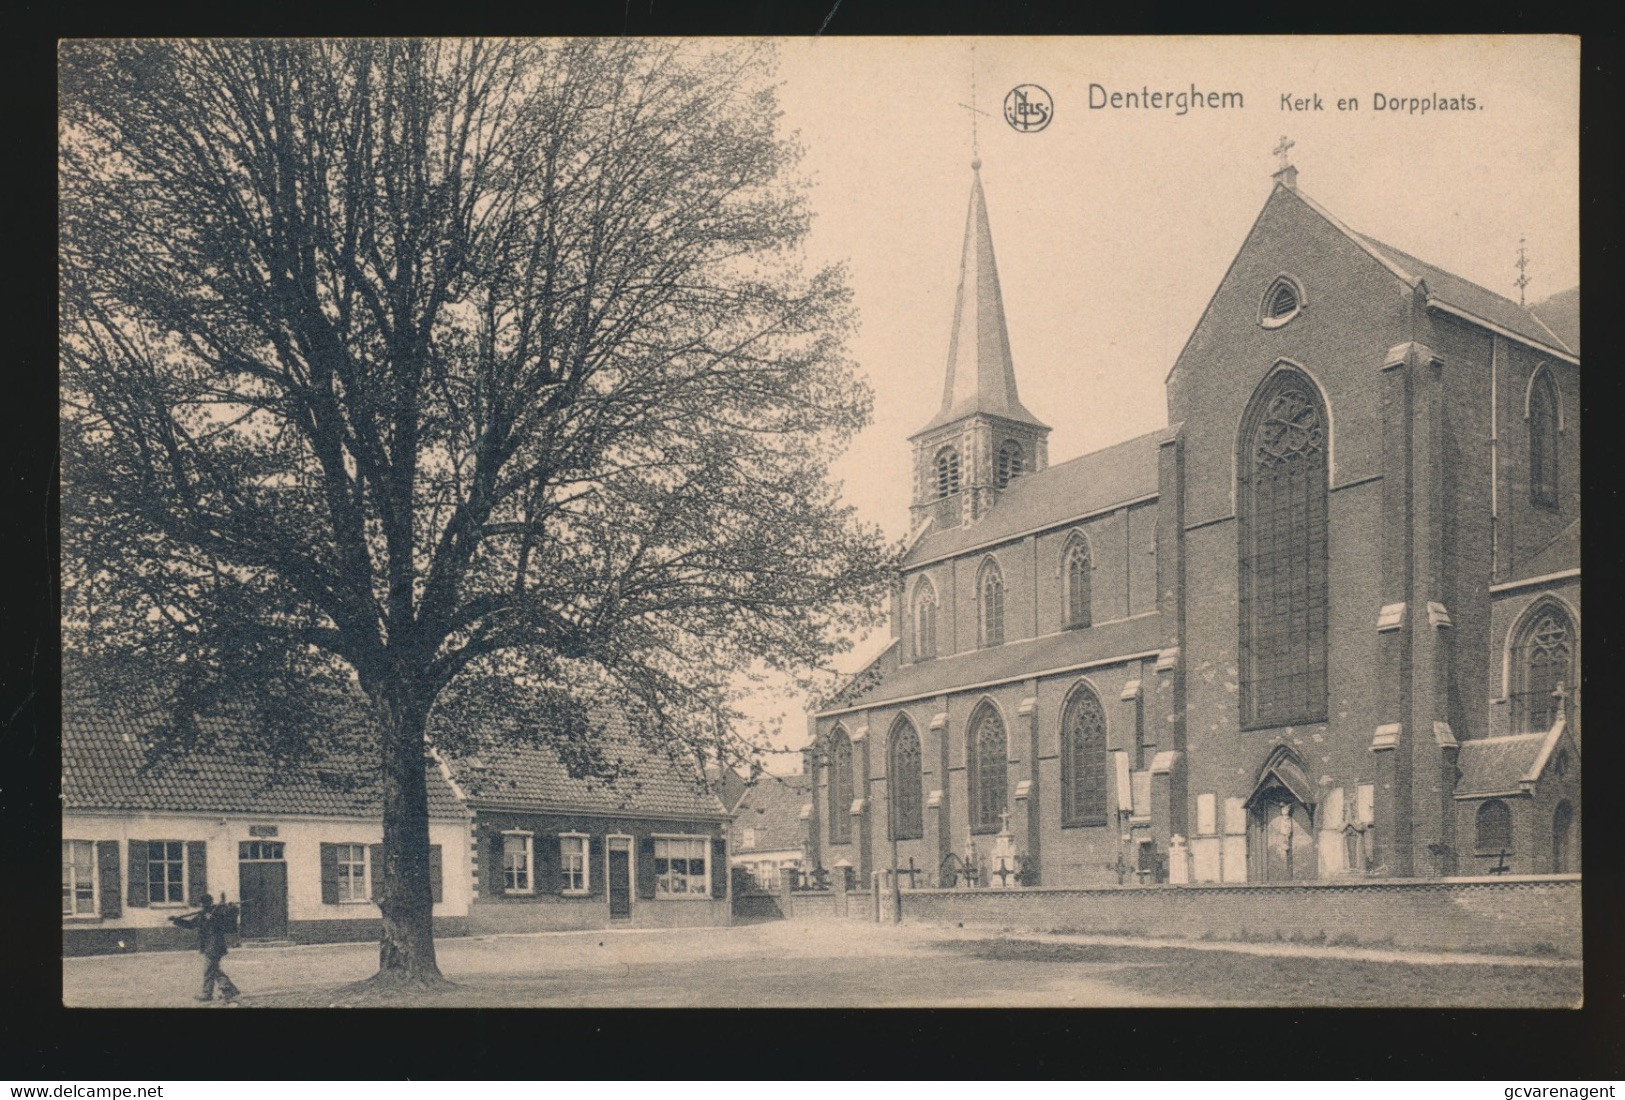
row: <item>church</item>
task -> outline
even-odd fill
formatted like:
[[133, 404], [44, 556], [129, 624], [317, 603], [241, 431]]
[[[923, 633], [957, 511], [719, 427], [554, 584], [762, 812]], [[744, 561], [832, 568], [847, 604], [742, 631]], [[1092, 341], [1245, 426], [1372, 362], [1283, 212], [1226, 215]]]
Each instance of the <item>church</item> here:
[[1048, 424], [1019, 399], [978, 159], [973, 176], [941, 406], [913, 437], [911, 528], [893, 595], [889, 647], [810, 717], [806, 858], [862, 884], [896, 866], [917, 886], [1013, 886], [987, 872], [996, 846], [1016, 851], [1020, 886], [1058, 887], [1568, 874], [1580, 871], [1580, 382], [1577, 289], [1529, 308], [1355, 231], [1304, 193], [1284, 156], [1267, 200], [1166, 378], [1167, 427], [1052, 467], [1047, 459]]

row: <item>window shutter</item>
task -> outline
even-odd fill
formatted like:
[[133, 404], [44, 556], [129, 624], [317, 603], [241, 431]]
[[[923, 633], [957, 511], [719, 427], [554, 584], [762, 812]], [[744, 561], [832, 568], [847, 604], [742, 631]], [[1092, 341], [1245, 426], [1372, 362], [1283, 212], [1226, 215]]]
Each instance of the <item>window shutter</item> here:
[[337, 845], [322, 842], [320, 846], [319, 868], [320, 874], [321, 900], [323, 904], [337, 904], [339, 900], [337, 856]]
[[594, 897], [604, 896], [607, 872], [605, 867], [604, 840], [602, 836], [595, 834], [588, 839], [586, 856], [587, 860], [587, 876], [590, 895]]
[[202, 895], [207, 891], [206, 842], [186, 842], [185, 849], [188, 882], [187, 895], [189, 904], [201, 904]]
[[637, 875], [637, 893], [640, 898], [651, 899], [656, 896], [655, 854], [655, 844], [653, 838], [645, 837], [639, 840]]
[[368, 845], [368, 880], [369, 898], [375, 902], [382, 896], [383, 880], [384, 849], [382, 844]]
[[121, 881], [119, 851], [119, 841], [96, 841], [98, 886], [100, 902], [100, 916], [105, 919], [118, 917], [122, 915], [121, 898]]
[[129, 879], [126, 903], [131, 907], [144, 907], [148, 906], [147, 881], [148, 842], [144, 841], [130, 840], [128, 844]]
[[532, 838], [532, 890], [538, 894], [550, 893], [557, 894], [563, 890], [561, 870], [560, 838], [557, 834], [536, 832]]
[[503, 861], [503, 849], [504, 839], [500, 830], [494, 830], [489, 834], [488, 857], [483, 877], [485, 891], [488, 896], [502, 896], [505, 892]]
[[438, 845], [431, 845], [429, 849], [429, 872], [432, 901], [439, 904], [444, 901], [443, 890], [442, 848]]
[[728, 875], [726, 841], [719, 837], [713, 839], [711, 845], [711, 872], [712, 894], [713, 898], [722, 898], [727, 895]]

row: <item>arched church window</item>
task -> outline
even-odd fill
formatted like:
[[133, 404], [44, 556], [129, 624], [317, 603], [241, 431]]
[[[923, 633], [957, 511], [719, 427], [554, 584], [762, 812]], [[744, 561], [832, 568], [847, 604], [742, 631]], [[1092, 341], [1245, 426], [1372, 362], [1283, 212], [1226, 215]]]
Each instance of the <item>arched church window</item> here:
[[1259, 389], [1244, 420], [1238, 493], [1241, 689], [1242, 718], [1245, 728], [1262, 728], [1325, 720], [1328, 611], [1328, 422], [1315, 385], [1298, 371], [1280, 370]]
[[1092, 595], [1091, 591], [1092, 569], [1089, 544], [1083, 536], [1075, 534], [1068, 542], [1063, 553], [1063, 604], [1066, 627], [1085, 627], [1090, 625], [1092, 620]]
[[1546, 732], [1552, 728], [1562, 711], [1562, 704], [1574, 681], [1573, 664], [1576, 636], [1570, 617], [1558, 603], [1549, 600], [1539, 603], [1526, 614], [1516, 635], [1511, 657], [1514, 682], [1511, 697], [1514, 731], [1520, 733]]
[[1002, 645], [1004, 641], [1004, 589], [1001, 572], [995, 560], [989, 558], [982, 567], [978, 584], [980, 623], [980, 638], [982, 646], [993, 646]]
[[917, 839], [923, 836], [922, 759], [920, 739], [912, 723], [901, 715], [892, 727], [889, 746], [888, 781], [892, 814], [892, 836], [897, 839]]
[[832, 844], [850, 843], [851, 835], [850, 818], [853, 799], [853, 752], [851, 740], [843, 728], [837, 726], [831, 736], [829, 748], [829, 781], [828, 790], [829, 812], [829, 839]]
[[1261, 303], [1260, 322], [1266, 328], [1278, 327], [1288, 322], [1301, 310], [1303, 302], [1302, 290], [1292, 278], [1283, 275], [1275, 279], [1268, 287]]
[[971, 831], [981, 833], [998, 831], [1008, 800], [1008, 767], [1006, 734], [1002, 720], [993, 705], [984, 703], [972, 720], [967, 747], [970, 796], [969, 814]]
[[938, 498], [946, 497], [960, 491], [960, 459], [957, 451], [950, 446], [939, 451], [935, 460], [936, 490]]
[[1510, 808], [1500, 799], [1491, 799], [1482, 804], [1476, 813], [1475, 846], [1480, 852], [1493, 853], [1512, 848], [1512, 828]]
[[1553, 507], [1558, 506], [1559, 480], [1559, 393], [1550, 371], [1542, 366], [1531, 381], [1528, 410], [1530, 461], [1530, 488], [1532, 501], [1539, 505]]
[[922, 578], [916, 588], [914, 602], [914, 624], [915, 628], [914, 647], [916, 660], [927, 660], [937, 657], [937, 599], [933, 587], [928, 580]]
[[1062, 826], [1105, 825], [1107, 818], [1107, 751], [1105, 714], [1098, 696], [1087, 684], [1080, 684], [1067, 704], [1062, 723]]
[[996, 475], [996, 486], [1002, 489], [1025, 472], [1023, 451], [1019, 444], [1014, 441], [1008, 441], [1000, 449], [997, 456]]

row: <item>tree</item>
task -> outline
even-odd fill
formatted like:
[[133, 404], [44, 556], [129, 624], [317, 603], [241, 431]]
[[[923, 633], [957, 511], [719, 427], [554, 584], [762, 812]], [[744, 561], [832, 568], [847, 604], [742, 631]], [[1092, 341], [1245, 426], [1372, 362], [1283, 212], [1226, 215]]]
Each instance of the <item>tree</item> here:
[[793, 143], [779, 137], [763, 47], [702, 47], [666, 41], [451, 41], [71, 42], [60, 50], [64, 645], [122, 667], [162, 668], [179, 735], [201, 736], [184, 717], [224, 694], [285, 715], [317, 680], [355, 683], [373, 711], [385, 787], [380, 979], [438, 980], [430, 918], [424, 745], [455, 734], [436, 717], [475, 698], [543, 709], [590, 756], [587, 698], [610, 696], [660, 744], [707, 745], [729, 726], [728, 679], [757, 661], [789, 672], [815, 667], [869, 621], [885, 588], [891, 552], [839, 502], [827, 463], [869, 416], [869, 397], [843, 354], [851, 307], [840, 269], [802, 272], [797, 257], [809, 221]]

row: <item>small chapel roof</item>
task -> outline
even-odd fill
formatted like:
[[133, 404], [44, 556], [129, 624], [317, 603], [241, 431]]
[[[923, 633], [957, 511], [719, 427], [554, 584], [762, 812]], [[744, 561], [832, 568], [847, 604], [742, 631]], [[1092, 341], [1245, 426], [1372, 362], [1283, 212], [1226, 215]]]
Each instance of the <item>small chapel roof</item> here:
[[973, 414], [985, 414], [1046, 428], [1020, 401], [1018, 394], [988, 216], [979, 170], [974, 170], [949, 347], [945, 390], [941, 407], [921, 433]]
[[1537, 781], [1565, 727], [1560, 720], [1551, 731], [1462, 741], [1456, 763], [1460, 776], [1455, 792], [1458, 797], [1501, 795], [1516, 793]]

